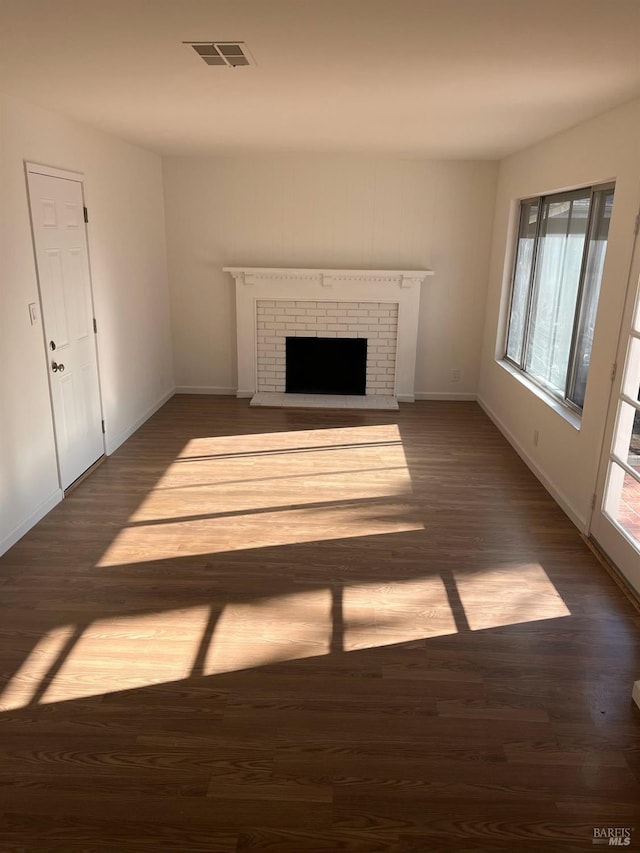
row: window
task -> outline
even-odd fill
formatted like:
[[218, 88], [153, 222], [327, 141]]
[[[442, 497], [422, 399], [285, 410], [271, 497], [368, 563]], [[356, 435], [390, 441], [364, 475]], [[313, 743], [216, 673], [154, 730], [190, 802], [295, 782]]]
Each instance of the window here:
[[582, 410], [590, 360], [596, 312], [614, 194], [613, 184], [523, 200], [521, 204], [518, 240], [512, 286], [510, 314], [505, 358], [550, 393], [576, 409]]

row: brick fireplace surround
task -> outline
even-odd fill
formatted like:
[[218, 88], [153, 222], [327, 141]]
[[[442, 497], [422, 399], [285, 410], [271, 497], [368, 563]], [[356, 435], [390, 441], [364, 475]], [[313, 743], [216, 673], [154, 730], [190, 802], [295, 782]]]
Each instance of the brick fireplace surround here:
[[279, 393], [285, 390], [285, 338], [298, 336], [367, 338], [366, 395], [374, 397], [379, 396], [394, 397], [403, 402], [413, 402], [420, 291], [420, 286], [431, 271], [304, 269], [229, 267], [224, 269], [235, 278], [238, 352], [238, 397], [252, 397], [257, 393]]
[[367, 351], [366, 390], [369, 395], [384, 394], [393, 396], [395, 388], [395, 361], [397, 334], [398, 305], [394, 303], [366, 302], [270, 300], [258, 300], [256, 304], [257, 322], [257, 392], [285, 392], [285, 337], [316, 337], [367, 338]]

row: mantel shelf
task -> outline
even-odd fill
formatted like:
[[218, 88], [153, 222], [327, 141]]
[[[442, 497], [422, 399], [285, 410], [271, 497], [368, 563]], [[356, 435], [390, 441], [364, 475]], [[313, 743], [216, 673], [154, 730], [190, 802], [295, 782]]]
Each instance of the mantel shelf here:
[[275, 268], [253, 267], [224, 267], [223, 270], [232, 274], [246, 273], [261, 276], [272, 276], [281, 277], [285, 275], [298, 276], [315, 276], [323, 274], [356, 278], [365, 277], [388, 278], [392, 279], [401, 276], [410, 276], [415, 278], [433, 276], [434, 270], [390, 270], [356, 269], [316, 268]]
[[224, 271], [230, 273], [237, 282], [249, 286], [255, 284], [257, 280], [271, 279], [288, 280], [295, 279], [299, 280], [310, 279], [319, 281], [324, 287], [330, 287], [335, 281], [352, 281], [365, 279], [372, 282], [398, 284], [403, 287], [410, 287], [416, 284], [422, 284], [426, 277], [435, 275], [433, 270], [382, 270], [360, 269], [312, 268], [275, 268], [253, 267], [224, 267]]

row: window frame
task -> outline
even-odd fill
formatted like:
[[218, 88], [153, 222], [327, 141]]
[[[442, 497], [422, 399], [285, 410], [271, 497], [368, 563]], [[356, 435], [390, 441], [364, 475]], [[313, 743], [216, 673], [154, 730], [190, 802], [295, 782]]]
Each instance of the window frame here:
[[[505, 332], [503, 360], [555, 401], [559, 402], [577, 415], [582, 416], [583, 407], [574, 402], [569, 395], [574, 394], [577, 371], [577, 342], [581, 320], [585, 307], [584, 303], [586, 283], [586, 274], [590, 249], [600, 216], [600, 203], [596, 201], [597, 196], [603, 197], [609, 192], [615, 192], [615, 180], [566, 190], [524, 197], [519, 200], [517, 224], [510, 281], [510, 293]], [[538, 289], [538, 265], [541, 243], [541, 231], [544, 219], [543, 212], [545, 204], [574, 200], [583, 197], [589, 192], [589, 212], [586, 225], [573, 318], [570, 348], [563, 393], [558, 392], [526, 369], [534, 305]], [[520, 243], [523, 229], [523, 218], [528, 205], [537, 205], [538, 209], [530, 271], [528, 277], [526, 306], [519, 362], [508, 354], [509, 334], [511, 326]]]

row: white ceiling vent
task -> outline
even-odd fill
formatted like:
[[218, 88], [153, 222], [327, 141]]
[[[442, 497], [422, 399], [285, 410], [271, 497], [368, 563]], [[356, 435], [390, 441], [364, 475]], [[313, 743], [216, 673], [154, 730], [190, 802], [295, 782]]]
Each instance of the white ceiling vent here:
[[255, 65], [255, 63], [244, 43], [245, 42], [235, 42], [225, 41], [223, 42], [185, 42], [183, 43], [191, 45], [196, 52], [206, 64], [211, 65], [233, 67]]

